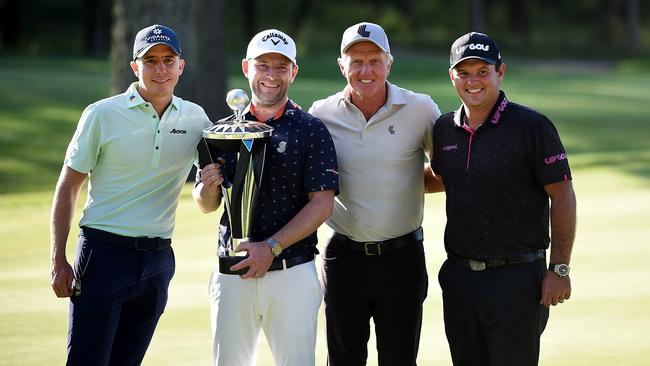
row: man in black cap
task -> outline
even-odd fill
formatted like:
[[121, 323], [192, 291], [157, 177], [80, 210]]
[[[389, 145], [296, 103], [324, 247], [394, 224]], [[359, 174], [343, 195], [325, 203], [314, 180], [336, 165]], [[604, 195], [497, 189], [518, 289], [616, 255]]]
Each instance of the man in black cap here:
[[[212, 124], [200, 106], [174, 96], [173, 91], [185, 66], [178, 40], [173, 30], [162, 25], [153, 25], [141, 30], [135, 38], [131, 68], [138, 79], [124, 93], [90, 104], [82, 114], [76, 131], [69, 145], [53, 201], [51, 223], [51, 286], [57, 297], [70, 297], [67, 365], [137, 365], [141, 363], [166, 304], [168, 287], [175, 269], [171, 240], [180, 192], [196, 156], [196, 148], [203, 130]], [[80, 230], [74, 267], [67, 262], [65, 250], [75, 206], [81, 186], [89, 179], [87, 202], [79, 224]]]
[[[448, 257], [438, 274], [443, 296], [445, 328], [454, 366], [475, 365], [523, 366], [538, 364], [540, 336], [547, 322], [549, 306], [564, 302], [570, 297], [569, 263], [575, 234], [576, 204], [567, 157], [553, 122], [540, 113], [509, 101], [499, 87], [507, 71], [497, 44], [485, 34], [471, 32], [457, 39], [451, 47], [449, 76], [462, 102], [461, 108], [438, 118], [433, 130], [433, 170], [443, 179], [446, 192], [447, 222], [444, 241]], [[546, 267], [546, 250], [550, 247], [550, 266]]]

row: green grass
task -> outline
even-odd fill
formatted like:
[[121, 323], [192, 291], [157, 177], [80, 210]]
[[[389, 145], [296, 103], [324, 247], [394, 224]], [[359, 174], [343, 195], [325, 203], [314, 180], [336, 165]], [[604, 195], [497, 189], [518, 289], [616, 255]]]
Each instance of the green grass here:
[[[650, 135], [650, 97], [644, 88], [650, 81], [648, 70], [589, 73], [549, 72], [513, 62], [503, 86], [512, 101], [533, 106], [555, 121], [570, 156], [578, 202], [578, 232], [572, 264], [573, 297], [567, 303], [552, 309], [549, 324], [542, 338], [541, 365], [641, 365], [650, 357], [650, 347], [646, 340], [650, 303], [648, 238], [650, 234], [650, 151], [647, 140]], [[49, 213], [51, 197], [66, 146], [84, 106], [107, 95], [109, 76], [105, 62], [73, 59], [4, 59], [0, 59], [0, 231], [2, 238], [0, 261], [0, 342], [3, 350], [0, 365], [55, 365], [64, 363], [67, 325], [67, 301], [55, 297], [49, 287]], [[218, 214], [202, 215], [191, 200], [190, 187], [186, 187], [180, 203], [174, 243], [178, 268], [170, 289], [170, 299], [143, 365], [209, 365], [211, 347], [207, 283], [214, 261], [214, 242]], [[444, 195], [429, 195], [426, 202], [425, 229], [430, 286], [426, 306], [419, 360], [420, 365], [451, 365], [444, 332], [437, 272], [443, 260]], [[443, 111], [454, 109], [459, 103], [446, 76], [445, 59], [398, 57], [391, 79], [402, 86], [433, 95]], [[334, 60], [304, 60], [300, 75], [290, 95], [306, 109], [312, 102], [342, 88], [345, 82], [335, 69]], [[317, 365], [326, 363], [322, 316], [317, 347]], [[260, 347], [258, 365], [274, 364], [265, 343]], [[246, 87], [243, 77], [233, 75], [232, 86]], [[371, 340], [369, 365], [376, 365], [376, 353]], [[74, 248], [75, 228], [68, 243], [70, 259]], [[76, 222], [84, 199], [80, 199]]]

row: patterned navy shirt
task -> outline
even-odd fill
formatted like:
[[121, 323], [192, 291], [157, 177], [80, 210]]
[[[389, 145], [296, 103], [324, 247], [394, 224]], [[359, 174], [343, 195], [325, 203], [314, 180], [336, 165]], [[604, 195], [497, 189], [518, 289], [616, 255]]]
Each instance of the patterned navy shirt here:
[[[333, 142], [328, 130], [319, 119], [299, 109], [289, 100], [284, 108], [284, 112], [277, 118], [264, 122], [274, 128], [267, 145], [261, 184], [251, 223], [250, 241], [263, 241], [274, 234], [288, 223], [309, 201], [308, 193], [326, 190], [338, 191], [338, 174], [337, 159]], [[285, 249], [279, 258], [288, 258], [311, 252], [317, 253], [317, 236], [314, 232], [307, 237]], [[229, 181], [234, 179], [236, 164], [236, 154], [219, 152], [211, 148], [212, 157], [222, 156], [227, 162], [221, 168], [225, 178]], [[224, 211], [220, 224], [218, 245], [225, 247], [230, 237], [228, 214]], [[249, 111], [245, 116], [245, 120], [258, 120]]]
[[544, 189], [545, 185], [571, 179], [571, 173], [565, 151], [553, 123], [543, 115], [535, 111], [508, 101], [502, 91], [498, 101], [484, 123], [474, 131], [464, 124], [464, 111], [462, 105], [459, 110], [441, 116], [434, 125], [433, 134], [434, 147], [432, 165], [434, 171], [442, 177], [445, 185], [447, 221], [444, 240], [447, 252], [466, 258], [483, 259], [508, 258], [538, 249], [546, 249], [549, 245], [549, 198]]

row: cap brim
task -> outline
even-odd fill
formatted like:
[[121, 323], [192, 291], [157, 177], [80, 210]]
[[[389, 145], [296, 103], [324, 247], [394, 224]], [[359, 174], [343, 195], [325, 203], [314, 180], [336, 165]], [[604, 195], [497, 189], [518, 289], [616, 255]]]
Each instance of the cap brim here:
[[497, 61], [490, 58], [483, 57], [477, 56], [468, 56], [460, 59], [450, 66], [450, 69], [452, 69], [457, 65], [462, 62], [469, 59], [478, 59], [483, 61], [489, 64], [494, 65], [498, 62]]
[[389, 53], [391, 53], [389, 51], [385, 49], [382, 45], [372, 39], [364, 37], [363, 38], [359, 38], [355, 39], [347, 44], [341, 51], [341, 53], [345, 53], [349, 48], [355, 44], [362, 42], [370, 42], [374, 44], [380, 49], [384, 52]]
[[180, 54], [178, 51], [168, 44], [164, 42], [157, 42], [159, 43], [154, 43], [149, 45], [142, 49], [134, 56], [134, 60], [145, 55], [151, 48], [155, 46], [160, 44], [168, 46], [173, 52], [180, 56]]
[[297, 64], [296, 60], [289, 55], [283, 52], [279, 51], [261, 51], [247, 55], [247, 59], [254, 59], [260, 56], [267, 54], [274, 53], [282, 55], [295, 64]]

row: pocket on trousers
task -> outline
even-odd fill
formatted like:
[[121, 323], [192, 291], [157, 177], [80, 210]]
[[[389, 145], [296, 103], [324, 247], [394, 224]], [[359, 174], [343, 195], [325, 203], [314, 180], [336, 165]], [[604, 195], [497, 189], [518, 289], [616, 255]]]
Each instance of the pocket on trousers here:
[[90, 274], [91, 265], [92, 261], [93, 250], [88, 243], [86, 238], [82, 236], [79, 236], [77, 244], [77, 253], [74, 264], [73, 270], [74, 274], [74, 278], [78, 281], [82, 279]]
[[546, 326], [549, 318], [549, 308], [548, 308], [542, 304], [540, 304], [539, 316], [538, 325], [539, 334], [541, 337], [541, 335], [545, 329]]
[[327, 265], [329, 261], [334, 261], [338, 258], [340, 254], [336, 244], [332, 239], [327, 245], [325, 248], [324, 254], [323, 254], [322, 258], [324, 262], [324, 265]]

